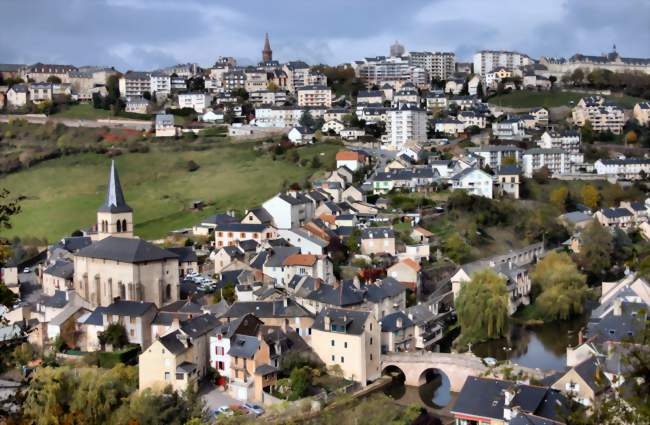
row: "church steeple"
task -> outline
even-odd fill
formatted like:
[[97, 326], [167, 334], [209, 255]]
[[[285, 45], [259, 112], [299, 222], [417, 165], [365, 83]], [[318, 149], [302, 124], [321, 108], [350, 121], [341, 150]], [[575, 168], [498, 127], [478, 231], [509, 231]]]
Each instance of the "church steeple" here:
[[114, 160], [111, 163], [108, 186], [105, 200], [98, 210], [98, 212], [121, 213], [128, 212], [132, 212], [132, 209], [126, 204]]
[[112, 161], [109, 176], [108, 186], [104, 202], [97, 210], [97, 237], [95, 238], [100, 240], [109, 236], [126, 237], [133, 237], [133, 209], [126, 203], [114, 161]]
[[266, 33], [265, 36], [265, 40], [263, 49], [262, 54], [262, 60], [264, 63], [272, 61], [272, 50], [270, 46], [270, 43], [268, 33]]

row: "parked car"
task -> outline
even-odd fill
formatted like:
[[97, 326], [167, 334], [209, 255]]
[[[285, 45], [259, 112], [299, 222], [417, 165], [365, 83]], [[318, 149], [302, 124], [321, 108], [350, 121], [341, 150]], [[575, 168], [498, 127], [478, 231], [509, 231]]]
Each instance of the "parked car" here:
[[214, 417], [222, 415], [227, 416], [233, 416], [234, 412], [230, 407], [226, 406], [221, 406], [219, 407], [213, 411]]
[[243, 406], [256, 416], [259, 416], [265, 413], [265, 409], [262, 407], [256, 404], [250, 403], [244, 403]]
[[29, 273], [32, 271], [28, 268], [24, 268], [22, 272], [25, 273]]

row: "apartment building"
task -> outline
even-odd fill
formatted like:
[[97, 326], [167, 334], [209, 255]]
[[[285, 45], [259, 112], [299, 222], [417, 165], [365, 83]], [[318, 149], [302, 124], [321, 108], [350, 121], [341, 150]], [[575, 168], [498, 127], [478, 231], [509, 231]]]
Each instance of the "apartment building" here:
[[485, 116], [474, 111], [462, 111], [458, 113], [457, 119], [461, 122], [467, 127], [475, 126], [482, 129], [486, 127], [487, 122]]
[[445, 80], [455, 72], [456, 59], [454, 52], [428, 52], [410, 52], [408, 56], [409, 63], [413, 66], [423, 69], [429, 74], [430, 78], [436, 78], [441, 80]]
[[416, 66], [412, 66], [407, 58], [399, 57], [392, 57], [378, 56], [373, 58], [364, 58], [364, 60], [354, 62], [352, 65], [357, 77], [369, 88], [375, 85], [381, 86], [385, 83], [398, 84], [409, 81], [415, 85], [424, 87], [428, 86], [430, 82], [428, 74], [424, 69]]
[[163, 96], [171, 93], [171, 77], [168, 75], [161, 72], [155, 72], [150, 75], [150, 88], [149, 90], [152, 95]]
[[637, 120], [640, 125], [646, 125], [650, 124], [650, 101], [646, 101], [644, 102], [640, 102], [636, 104], [633, 110], [633, 118]]
[[186, 108], [190, 108], [194, 109], [198, 113], [204, 113], [206, 109], [210, 106], [212, 101], [212, 97], [210, 94], [198, 92], [193, 92], [189, 93], [184, 93], [178, 94], [178, 104], [180, 109]]
[[396, 108], [386, 111], [386, 134], [382, 137], [382, 141], [386, 144], [388, 149], [395, 150], [401, 150], [407, 142], [423, 143], [427, 141], [427, 119], [426, 110], [420, 108], [411, 104], [402, 104]]
[[151, 91], [151, 82], [150, 73], [144, 72], [129, 71], [120, 78], [118, 84], [121, 97], [126, 98], [130, 98], [143, 97], [144, 93]]
[[258, 91], [249, 92], [249, 99], [253, 104], [258, 105], [283, 105], [287, 100], [287, 96], [284, 91], [256, 90]]
[[481, 162], [485, 165], [487, 165], [493, 170], [495, 170], [502, 165], [507, 158], [513, 158], [516, 164], [520, 162], [522, 150], [516, 146], [512, 145], [488, 145], [479, 147], [469, 148], [466, 150], [472, 154], [481, 158]]
[[327, 107], [310, 107], [308, 108], [296, 106], [263, 106], [256, 108], [255, 112], [256, 116], [255, 121], [257, 126], [262, 127], [292, 127], [297, 125], [305, 110], [308, 110], [314, 119], [322, 118], [327, 110]]
[[312, 86], [303, 86], [297, 90], [298, 98], [298, 105], [302, 107], [325, 107], [330, 108], [332, 105], [332, 93], [329, 87], [322, 85], [316, 85]]
[[572, 111], [572, 116], [574, 124], [580, 127], [584, 126], [588, 120], [590, 122], [594, 131], [601, 132], [609, 131], [615, 134], [621, 134], [625, 123], [624, 110], [600, 96], [590, 96], [581, 99]]
[[524, 151], [522, 157], [522, 168], [524, 176], [528, 177], [532, 177], [533, 173], [543, 167], [547, 167], [552, 174], [552, 175], [567, 174], [570, 170], [570, 166], [569, 156], [563, 149], [551, 149], [535, 148]]
[[644, 158], [624, 158], [620, 159], [600, 159], [593, 163], [597, 174], [610, 177], [626, 179], [631, 180], [640, 179], [642, 172], [650, 176], [650, 159]]
[[509, 71], [512, 71], [522, 66], [533, 64], [534, 62], [529, 56], [515, 51], [493, 50], [482, 50], [473, 55], [474, 72], [484, 76], [490, 72], [497, 68], [502, 67]]
[[245, 90], [249, 93], [253, 93], [259, 91], [263, 91], [267, 90], [268, 84], [268, 77], [266, 71], [262, 70], [248, 70], [248, 68], [245, 72], [245, 82], [244, 86]]
[[559, 132], [551, 130], [543, 133], [541, 137], [537, 142], [537, 144], [540, 148], [549, 149], [561, 149], [568, 153], [576, 154], [580, 153], [581, 145], [581, 141], [580, 134], [574, 130], [570, 130]]

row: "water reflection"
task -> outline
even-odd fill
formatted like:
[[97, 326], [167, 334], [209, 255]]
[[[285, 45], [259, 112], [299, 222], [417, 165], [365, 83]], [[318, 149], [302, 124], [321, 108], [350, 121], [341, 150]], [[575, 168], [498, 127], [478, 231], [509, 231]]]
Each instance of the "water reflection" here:
[[574, 346], [578, 343], [578, 331], [585, 325], [588, 315], [584, 314], [571, 320], [529, 327], [521, 325], [511, 325], [508, 337], [472, 345], [472, 350], [478, 357], [492, 357], [498, 360], [508, 360], [527, 367], [545, 369], [563, 370], [566, 365], [566, 349], [569, 345]]
[[450, 404], [452, 398], [449, 380], [445, 374], [437, 371], [430, 370], [427, 374], [425, 383], [418, 387], [413, 387], [404, 385], [404, 375], [394, 376], [392, 382], [383, 389], [384, 393], [400, 403], [405, 405], [412, 404], [420, 404], [432, 409], [442, 409]]

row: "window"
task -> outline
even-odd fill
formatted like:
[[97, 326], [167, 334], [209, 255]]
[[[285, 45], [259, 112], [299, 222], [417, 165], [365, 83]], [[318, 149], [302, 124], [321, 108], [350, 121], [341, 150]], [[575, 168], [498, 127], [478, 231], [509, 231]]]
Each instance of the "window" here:
[[344, 348], [348, 348], [348, 343], [346, 342], [344, 342]]
[[130, 329], [129, 333], [131, 337], [134, 337], [135, 335], [134, 329]]
[[312, 331], [312, 329], [310, 328], [308, 328], [308, 335], [311, 335]]
[[170, 372], [165, 372], [164, 374], [164, 378], [165, 380], [169, 380], [171, 379], [171, 375]]
[[130, 324], [135, 324], [136, 322], [136, 318], [134, 317], [129, 317]]
[[342, 355], [340, 359], [341, 363], [344, 363], [344, 358]]
[[373, 338], [371, 337], [370, 336], [369, 345], [372, 345], [373, 343]]
[[222, 340], [222, 335], [220, 334], [217, 335], [217, 340], [220, 341]]
[[184, 374], [182, 373], [176, 373], [176, 380], [183, 380], [184, 378]]
[[370, 361], [374, 360], [373, 359], [373, 355], [371, 353], [370, 355]]
[[335, 355], [332, 355], [331, 358], [331, 359], [334, 363], [335, 359]]
[[335, 341], [333, 340], [331, 340], [331, 346], [334, 347], [335, 345]]

